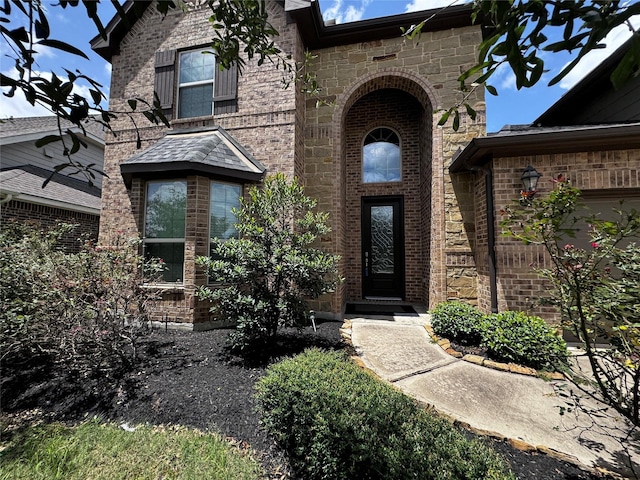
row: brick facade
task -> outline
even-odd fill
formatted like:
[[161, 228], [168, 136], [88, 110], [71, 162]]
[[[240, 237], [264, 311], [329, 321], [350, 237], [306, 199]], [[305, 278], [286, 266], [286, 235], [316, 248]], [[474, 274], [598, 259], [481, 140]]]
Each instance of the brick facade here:
[[52, 229], [61, 222], [78, 226], [61, 238], [61, 246], [67, 251], [73, 253], [79, 251], [84, 241], [89, 240], [95, 242], [98, 238], [99, 216], [88, 213], [76, 212], [60, 208], [15, 200], [0, 205], [0, 217], [3, 223], [12, 222], [31, 223], [37, 228]]
[[[640, 149], [626, 149], [589, 152], [565, 153], [496, 158], [488, 165], [494, 175], [494, 208], [496, 235], [496, 259], [498, 302], [498, 310], [522, 310], [538, 315], [553, 323], [558, 321], [558, 315], [554, 308], [539, 305], [538, 300], [548, 294], [548, 288], [534, 271], [535, 265], [544, 268], [550, 267], [550, 260], [540, 246], [525, 246], [517, 240], [500, 235], [500, 210], [510, 205], [518, 198], [521, 187], [520, 177], [526, 165], [534, 165], [537, 171], [543, 174], [538, 185], [538, 195], [544, 195], [554, 188], [552, 180], [561, 173], [583, 192], [583, 198], [610, 197], [617, 200], [630, 196], [640, 199]], [[487, 247], [485, 225], [485, 219], [478, 218], [479, 227], [476, 233], [478, 274], [480, 307], [486, 311], [490, 310], [488, 291], [489, 287], [486, 266]], [[483, 176], [478, 176], [475, 186], [477, 198], [476, 215], [482, 215], [486, 208]]]
[[[294, 88], [282, 89], [282, 72], [266, 64], [261, 67], [249, 61], [238, 80], [237, 112], [183, 120], [172, 120], [172, 128], [221, 126], [272, 173], [279, 172], [302, 179], [308, 195], [318, 199], [319, 209], [330, 213], [332, 232], [319, 241], [325, 250], [341, 255], [340, 274], [347, 279], [336, 292], [313, 303], [313, 308], [325, 315], [339, 318], [346, 302], [362, 300], [360, 208], [362, 196], [399, 195], [404, 197], [405, 279], [405, 300], [430, 306], [449, 297], [474, 300], [473, 224], [470, 220], [471, 178], [467, 181], [462, 203], [457, 202], [460, 192], [454, 189], [447, 168], [456, 149], [485, 131], [483, 93], [477, 92], [470, 100], [480, 112], [475, 121], [463, 116], [459, 131], [437, 126], [440, 109], [457, 101], [457, 76], [474, 63], [476, 49], [482, 39], [479, 25], [424, 32], [416, 43], [398, 37], [315, 49], [312, 68], [327, 104], [316, 108], [316, 99], [308, 98]], [[156, 51], [203, 46], [212, 35], [206, 10], [195, 8], [186, 13], [173, 11], [163, 20], [154, 8], [148, 8], [120, 42], [118, 53], [112, 56], [111, 109], [124, 110], [130, 97], [152, 98], [154, 86], [154, 59]], [[195, 299], [195, 286], [205, 283], [204, 273], [195, 269], [194, 258], [207, 253], [208, 231], [209, 177], [187, 176], [187, 229], [185, 241], [185, 275], [181, 285], [166, 287], [163, 301], [158, 302], [156, 320], [204, 327], [213, 326], [206, 307]], [[124, 115], [112, 125], [119, 135], [106, 144], [105, 170], [109, 177], [104, 181], [100, 241], [108, 245], [117, 229], [133, 235], [143, 232], [145, 179], [135, 179], [128, 190], [119, 172], [119, 164], [136, 153], [136, 133]], [[362, 143], [369, 130], [383, 125], [397, 131], [402, 141], [402, 182], [382, 184], [363, 184], [361, 176]], [[276, 44], [299, 61], [306, 49], [296, 23], [288, 23], [281, 2], [268, 1], [271, 22], [280, 33]], [[142, 118], [139, 123], [143, 150], [163, 136], [165, 127], [150, 126]]]

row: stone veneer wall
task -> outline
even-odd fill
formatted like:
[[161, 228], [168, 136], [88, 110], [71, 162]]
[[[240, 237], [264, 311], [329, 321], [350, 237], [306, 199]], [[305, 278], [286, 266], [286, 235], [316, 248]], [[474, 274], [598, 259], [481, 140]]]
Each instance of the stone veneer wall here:
[[[475, 122], [463, 115], [460, 131], [453, 132], [450, 122], [443, 127], [435, 127], [440, 117], [437, 109], [454, 104], [457, 99], [456, 87], [459, 74], [474, 64], [476, 48], [482, 40], [480, 28], [476, 26], [435, 32], [425, 32], [417, 43], [398, 38], [316, 50], [315, 70], [327, 101], [334, 101], [336, 105], [317, 108], [308, 101], [305, 135], [305, 171], [308, 192], [332, 213], [332, 251], [342, 255], [341, 272], [343, 276], [358, 275], [355, 284], [359, 283], [359, 273], [349, 261], [352, 256], [359, 259], [359, 253], [354, 254], [348, 240], [355, 225], [347, 217], [349, 188], [348, 171], [350, 162], [346, 120], [351, 109], [361, 97], [375, 90], [392, 88], [408, 92], [423, 109], [425, 118], [419, 120], [421, 132], [418, 142], [421, 157], [420, 176], [415, 180], [420, 183], [421, 207], [422, 277], [411, 289], [418, 289], [421, 302], [430, 307], [449, 297], [467, 297], [471, 295], [474, 275], [473, 262], [468, 260], [471, 248], [464, 224], [454, 212], [459, 211], [447, 169], [454, 152], [474, 137], [485, 133], [483, 93], [479, 90], [470, 100], [480, 113]], [[357, 300], [357, 293], [346, 284], [331, 299], [333, 311], [339, 311], [347, 300]], [[447, 252], [453, 252], [451, 265], [447, 266]], [[471, 279], [469, 283], [457, 283], [460, 276]], [[453, 194], [445, 204], [445, 189]], [[458, 258], [463, 250], [464, 263]]]
[[[520, 176], [527, 165], [533, 165], [542, 175], [538, 185], [539, 195], [544, 195], [554, 188], [551, 179], [562, 173], [573, 185], [586, 192], [593, 191], [596, 195], [600, 190], [615, 189], [619, 192], [632, 191], [637, 195], [640, 187], [640, 149], [593, 152], [586, 152], [514, 157], [494, 159], [493, 166], [495, 190], [494, 195], [495, 201], [496, 223], [500, 222], [500, 211], [518, 198], [521, 187]], [[547, 292], [547, 287], [532, 269], [534, 265], [545, 267], [550, 266], [550, 260], [540, 247], [524, 245], [516, 240], [500, 235], [499, 225], [496, 225], [496, 244], [499, 310], [524, 310], [540, 316], [553, 323], [559, 319], [554, 308], [539, 306], [536, 301]]]

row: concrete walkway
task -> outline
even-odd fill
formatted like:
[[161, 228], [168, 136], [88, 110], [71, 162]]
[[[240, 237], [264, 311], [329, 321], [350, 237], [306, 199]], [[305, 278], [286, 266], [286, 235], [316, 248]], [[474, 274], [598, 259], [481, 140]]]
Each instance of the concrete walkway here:
[[[616, 413], [607, 411], [603, 417], [595, 419], [584, 413], [574, 411], [560, 415], [561, 407], [567, 407], [566, 400], [558, 395], [564, 385], [569, 386], [566, 381], [546, 381], [539, 378], [491, 369], [452, 357], [432, 341], [424, 326], [430, 322], [427, 314], [416, 316], [373, 317], [367, 318], [349, 317], [344, 333], [350, 337], [354, 348], [365, 366], [409, 395], [477, 432], [507, 439], [517, 448], [537, 450], [589, 468], [597, 468], [631, 477], [632, 469], [640, 475], [640, 431], [629, 437], [630, 429]], [[593, 407], [604, 407], [584, 397], [583, 404]]]

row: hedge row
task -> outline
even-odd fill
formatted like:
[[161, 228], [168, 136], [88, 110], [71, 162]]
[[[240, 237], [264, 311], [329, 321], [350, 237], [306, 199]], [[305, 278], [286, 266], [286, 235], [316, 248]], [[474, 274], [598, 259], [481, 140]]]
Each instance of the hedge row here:
[[568, 353], [565, 341], [540, 317], [526, 315], [521, 312], [507, 311], [495, 314], [485, 315], [475, 307], [458, 301], [448, 301], [440, 304], [432, 311], [431, 321], [434, 332], [438, 335], [455, 341], [461, 344], [485, 347], [492, 358], [499, 361], [514, 362], [537, 369], [548, 370], [564, 370], [567, 365]]
[[285, 360], [270, 367], [265, 377], [258, 382], [256, 395], [262, 420], [268, 431], [288, 453], [293, 467], [300, 478], [333, 480], [384, 479], [462, 480], [467, 479], [515, 479], [503, 460], [480, 440], [467, 438], [464, 433], [446, 421], [425, 411], [411, 399], [389, 385], [380, 381], [353, 364], [340, 352], [328, 352], [312, 349], [294, 358]]

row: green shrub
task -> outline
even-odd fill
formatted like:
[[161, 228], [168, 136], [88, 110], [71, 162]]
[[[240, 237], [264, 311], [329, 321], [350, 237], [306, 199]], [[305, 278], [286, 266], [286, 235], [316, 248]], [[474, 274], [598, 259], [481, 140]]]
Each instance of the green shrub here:
[[[85, 243], [77, 253], [66, 253], [59, 248], [59, 240], [74, 229], [70, 224], [44, 231], [37, 226], [5, 222], [0, 233], [0, 360], [3, 371], [1, 394], [3, 407], [19, 405], [22, 409], [46, 395], [64, 395], [56, 383], [73, 385], [89, 397], [102, 389], [113, 385], [116, 378], [120, 377], [135, 363], [138, 338], [147, 331], [146, 305], [158, 294], [142, 287], [142, 257], [137, 253], [138, 241], [118, 238], [116, 245], [105, 247]], [[157, 276], [162, 267], [155, 262], [149, 262], [147, 270]], [[40, 383], [45, 380], [50, 391], [44, 391]]]
[[303, 186], [295, 179], [290, 181], [281, 173], [266, 178], [260, 188], [254, 187], [249, 190], [249, 200], [241, 199], [241, 208], [234, 211], [238, 221], [235, 226], [241, 237], [223, 240], [213, 239], [212, 258], [199, 257], [198, 262], [218, 284], [214, 287], [204, 286], [197, 290], [197, 297], [211, 301], [211, 310], [217, 318], [228, 319], [237, 322], [237, 329], [230, 337], [233, 348], [245, 353], [259, 351], [275, 336], [280, 327], [299, 327], [310, 324], [308, 300], [332, 291], [341, 281], [337, 269], [339, 258], [315, 247], [318, 238], [329, 233], [328, 214], [316, 211], [317, 201], [305, 195]]
[[389, 385], [378, 380], [350, 362], [339, 352], [324, 352], [313, 348], [298, 356], [273, 365], [256, 386], [258, 405], [262, 420], [267, 429], [288, 454], [293, 467], [301, 477], [309, 480], [320, 479], [371, 479], [513, 479], [504, 462], [496, 453], [479, 440], [470, 440], [460, 431], [444, 420], [425, 411], [411, 399]]
[[447, 301], [438, 304], [432, 312], [431, 319], [432, 326], [436, 334], [445, 338], [456, 341], [464, 345], [479, 345], [481, 340], [480, 324], [484, 318], [484, 314], [474, 306], [458, 301]]
[[537, 369], [554, 370], [561, 370], [566, 367], [568, 354], [566, 344], [544, 320], [539, 317], [529, 316], [521, 312], [507, 311], [487, 316], [482, 323], [482, 344], [488, 348], [488, 354], [497, 360], [519, 363]]

